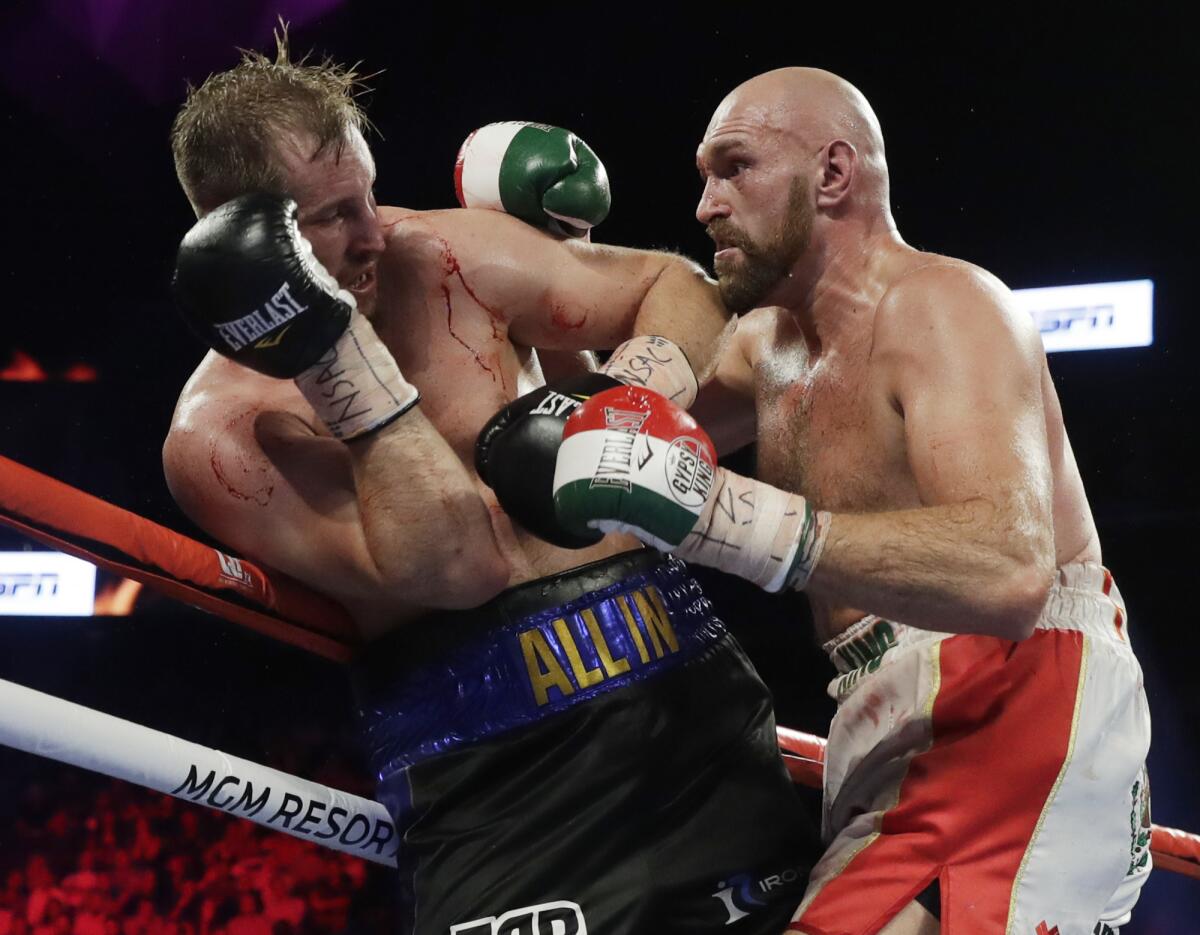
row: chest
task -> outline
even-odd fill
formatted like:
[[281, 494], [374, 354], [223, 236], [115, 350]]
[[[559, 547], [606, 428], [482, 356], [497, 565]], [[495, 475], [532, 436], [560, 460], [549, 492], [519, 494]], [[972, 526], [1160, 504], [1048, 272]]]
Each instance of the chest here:
[[758, 434], [758, 476], [772, 485], [804, 493], [825, 509], [846, 510], [893, 508], [915, 500], [915, 489], [905, 455], [903, 420], [890, 399], [883, 375], [872, 365], [868, 346], [850, 347], [843, 352], [828, 352], [816, 363], [793, 342], [769, 341], [761, 350], [754, 367]]

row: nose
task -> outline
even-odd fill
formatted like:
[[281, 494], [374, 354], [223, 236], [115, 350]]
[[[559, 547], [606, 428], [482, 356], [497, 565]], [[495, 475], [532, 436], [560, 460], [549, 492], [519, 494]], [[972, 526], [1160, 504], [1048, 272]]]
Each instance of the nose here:
[[379, 256], [384, 252], [385, 246], [382, 227], [376, 214], [372, 211], [364, 216], [356, 227], [351, 247], [353, 252], [373, 258]]
[[698, 221], [702, 224], [707, 225], [716, 218], [727, 218], [730, 213], [729, 206], [721, 196], [719, 188], [720, 180], [710, 176], [705, 181], [704, 187], [695, 214]]

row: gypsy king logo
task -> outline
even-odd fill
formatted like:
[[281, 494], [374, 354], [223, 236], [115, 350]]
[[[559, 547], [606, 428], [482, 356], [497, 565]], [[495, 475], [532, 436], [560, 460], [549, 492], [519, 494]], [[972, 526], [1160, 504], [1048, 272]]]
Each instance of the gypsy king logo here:
[[707, 500], [714, 477], [713, 465], [704, 458], [704, 451], [699, 440], [684, 436], [673, 440], [667, 453], [665, 461], [666, 478], [672, 495], [680, 504], [691, 509], [700, 509]]
[[497, 917], [490, 917], [450, 926], [449, 935], [587, 935], [587, 930], [581, 907], [576, 903], [568, 901], [556, 901], [509, 911]]

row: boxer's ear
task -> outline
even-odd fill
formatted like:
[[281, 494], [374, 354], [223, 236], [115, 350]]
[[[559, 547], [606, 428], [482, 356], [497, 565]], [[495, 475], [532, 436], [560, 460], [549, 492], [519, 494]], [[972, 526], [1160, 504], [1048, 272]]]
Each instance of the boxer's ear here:
[[830, 209], [844, 202], [852, 187], [858, 166], [858, 152], [849, 141], [835, 139], [825, 146], [818, 156], [820, 171], [816, 189], [817, 206], [824, 209]]

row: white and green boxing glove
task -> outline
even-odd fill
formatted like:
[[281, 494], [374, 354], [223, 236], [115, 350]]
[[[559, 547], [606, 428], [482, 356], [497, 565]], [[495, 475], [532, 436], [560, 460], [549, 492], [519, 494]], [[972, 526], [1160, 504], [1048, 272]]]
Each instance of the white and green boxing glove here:
[[455, 166], [455, 186], [459, 204], [468, 208], [484, 208], [509, 213], [531, 224], [551, 230], [563, 236], [583, 237], [606, 217], [611, 205], [611, 192], [605, 168], [591, 148], [572, 132], [545, 124], [512, 121], [489, 124], [471, 133], [460, 147]]
[[770, 591], [804, 588], [819, 560], [829, 525], [829, 514], [815, 509], [804, 498], [719, 467], [713, 442], [688, 413], [655, 391], [624, 385], [595, 394], [575, 410], [566, 423], [553, 481], [556, 516], [564, 528], [577, 532], [593, 529], [628, 532], [660, 550], [741, 576]]

